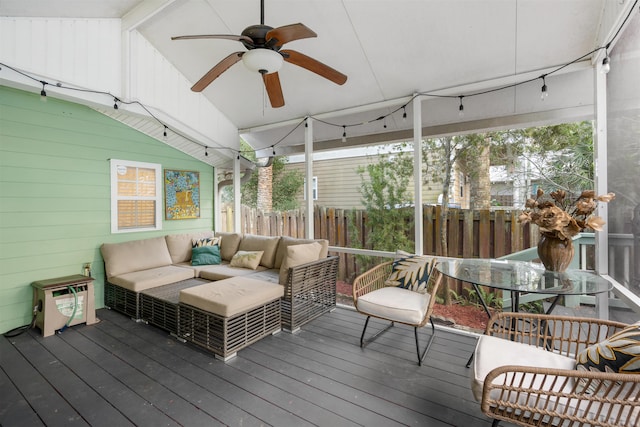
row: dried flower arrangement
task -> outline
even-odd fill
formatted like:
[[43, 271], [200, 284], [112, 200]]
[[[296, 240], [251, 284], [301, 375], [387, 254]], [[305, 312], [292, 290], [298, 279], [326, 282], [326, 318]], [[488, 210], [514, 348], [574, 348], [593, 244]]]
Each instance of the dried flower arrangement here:
[[526, 210], [519, 215], [519, 222], [524, 223], [532, 222], [538, 226], [541, 234], [563, 240], [569, 240], [578, 233], [586, 229], [591, 229], [600, 231], [605, 223], [601, 217], [593, 215], [598, 202], [609, 202], [615, 198], [615, 193], [609, 193], [605, 195], [597, 196], [593, 190], [583, 191], [575, 200], [569, 199], [566, 191], [560, 190], [549, 193], [549, 197], [544, 197], [544, 190], [538, 189], [535, 199], [528, 199], [525, 205]]

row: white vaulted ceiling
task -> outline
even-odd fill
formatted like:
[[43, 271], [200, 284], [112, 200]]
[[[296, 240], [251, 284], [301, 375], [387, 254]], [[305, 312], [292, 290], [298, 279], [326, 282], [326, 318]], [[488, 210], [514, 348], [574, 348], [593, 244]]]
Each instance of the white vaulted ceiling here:
[[[619, 26], [632, 0], [265, 0], [265, 24], [274, 27], [301, 22], [314, 31], [319, 37], [290, 42], [284, 47], [299, 51], [335, 68], [348, 76], [347, 83], [339, 86], [304, 69], [285, 62], [279, 74], [285, 101], [285, 107], [274, 109], [269, 106], [260, 76], [247, 70], [241, 62], [234, 65], [202, 92], [207, 99], [244, 133], [256, 148], [267, 148], [278, 142], [278, 150], [302, 142], [303, 131], [300, 127], [280, 142], [305, 116], [314, 116], [336, 125], [359, 125], [347, 127], [349, 139], [365, 142], [370, 135], [389, 134], [369, 140], [404, 137], [412, 128], [411, 103], [406, 110], [410, 120], [402, 120], [402, 106], [410, 101], [413, 94], [421, 92], [454, 96], [450, 98], [425, 98], [422, 116], [424, 126], [436, 134], [455, 128], [460, 131], [478, 126], [490, 127], [493, 119], [504, 118], [496, 126], [509, 122], [505, 117], [527, 115], [542, 122], [558, 115], [552, 111], [573, 111], [564, 116], [580, 118], [589, 115], [592, 107], [592, 65], [603, 52], [599, 50], [548, 78], [550, 97], [541, 104], [540, 89], [542, 83], [535, 78], [575, 60], [605, 44]], [[150, 11], [136, 28], [192, 85], [228, 53], [246, 50], [239, 42], [218, 39], [171, 41], [172, 36], [195, 34], [240, 34], [245, 27], [260, 23], [260, 0], [1, 0], [0, 11], [3, 16], [124, 17], [143, 7]], [[338, 145], [343, 128], [318, 122], [314, 126], [315, 141], [333, 141], [325, 147]], [[527, 80], [534, 79], [530, 83], [480, 96], [469, 96], [475, 93]], [[464, 95], [465, 114], [463, 118], [458, 115], [459, 95]], [[276, 123], [289, 124], [280, 128], [264, 127]], [[384, 120], [368, 122], [396, 111]]]

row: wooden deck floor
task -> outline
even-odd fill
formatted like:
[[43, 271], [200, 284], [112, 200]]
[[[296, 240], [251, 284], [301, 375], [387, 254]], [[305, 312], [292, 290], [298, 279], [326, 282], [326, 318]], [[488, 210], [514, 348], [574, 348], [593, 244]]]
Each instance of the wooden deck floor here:
[[[239, 352], [238, 356], [225, 364], [204, 351], [176, 340], [160, 329], [132, 321], [122, 314], [107, 310], [97, 310], [101, 323], [91, 326], [77, 325], [58, 335], [42, 338], [36, 328], [14, 338], [0, 337], [0, 426], [60, 426], [81, 425], [128, 426], [218, 425], [251, 426], [265, 425], [284, 426], [324, 425], [329, 426], [489, 426], [490, 422], [481, 412], [471, 393], [465, 364], [475, 345], [475, 337], [440, 329], [422, 367], [417, 366], [412, 328], [401, 326], [394, 328], [362, 350], [358, 344], [364, 317], [348, 309], [340, 308], [306, 325], [297, 334], [281, 333], [266, 338]], [[420, 335], [425, 344], [431, 330], [427, 326]], [[372, 321], [372, 327], [383, 325]]]

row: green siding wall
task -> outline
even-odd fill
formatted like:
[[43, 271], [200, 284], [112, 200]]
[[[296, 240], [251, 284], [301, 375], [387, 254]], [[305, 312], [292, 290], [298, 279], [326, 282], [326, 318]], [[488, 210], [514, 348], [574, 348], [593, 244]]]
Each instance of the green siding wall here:
[[[101, 114], [85, 106], [51, 98], [42, 103], [38, 94], [0, 86], [0, 333], [31, 322], [32, 312], [32, 281], [82, 273], [83, 263], [92, 262], [97, 307], [103, 307], [104, 270], [99, 248], [103, 242], [118, 242], [175, 233], [209, 229], [213, 228], [213, 183], [214, 171], [212, 167]], [[201, 219], [164, 221], [160, 231], [114, 234], [110, 233], [110, 175], [109, 162], [111, 158], [162, 164], [162, 168], [200, 171]]]

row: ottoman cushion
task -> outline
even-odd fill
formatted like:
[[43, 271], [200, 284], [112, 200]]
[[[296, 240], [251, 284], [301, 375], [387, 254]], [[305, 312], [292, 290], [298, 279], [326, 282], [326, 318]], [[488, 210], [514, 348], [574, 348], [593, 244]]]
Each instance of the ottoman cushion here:
[[191, 305], [205, 311], [217, 314], [224, 317], [230, 317], [267, 303], [284, 295], [284, 287], [280, 285], [245, 277], [235, 277], [185, 289], [180, 292], [180, 303]]

